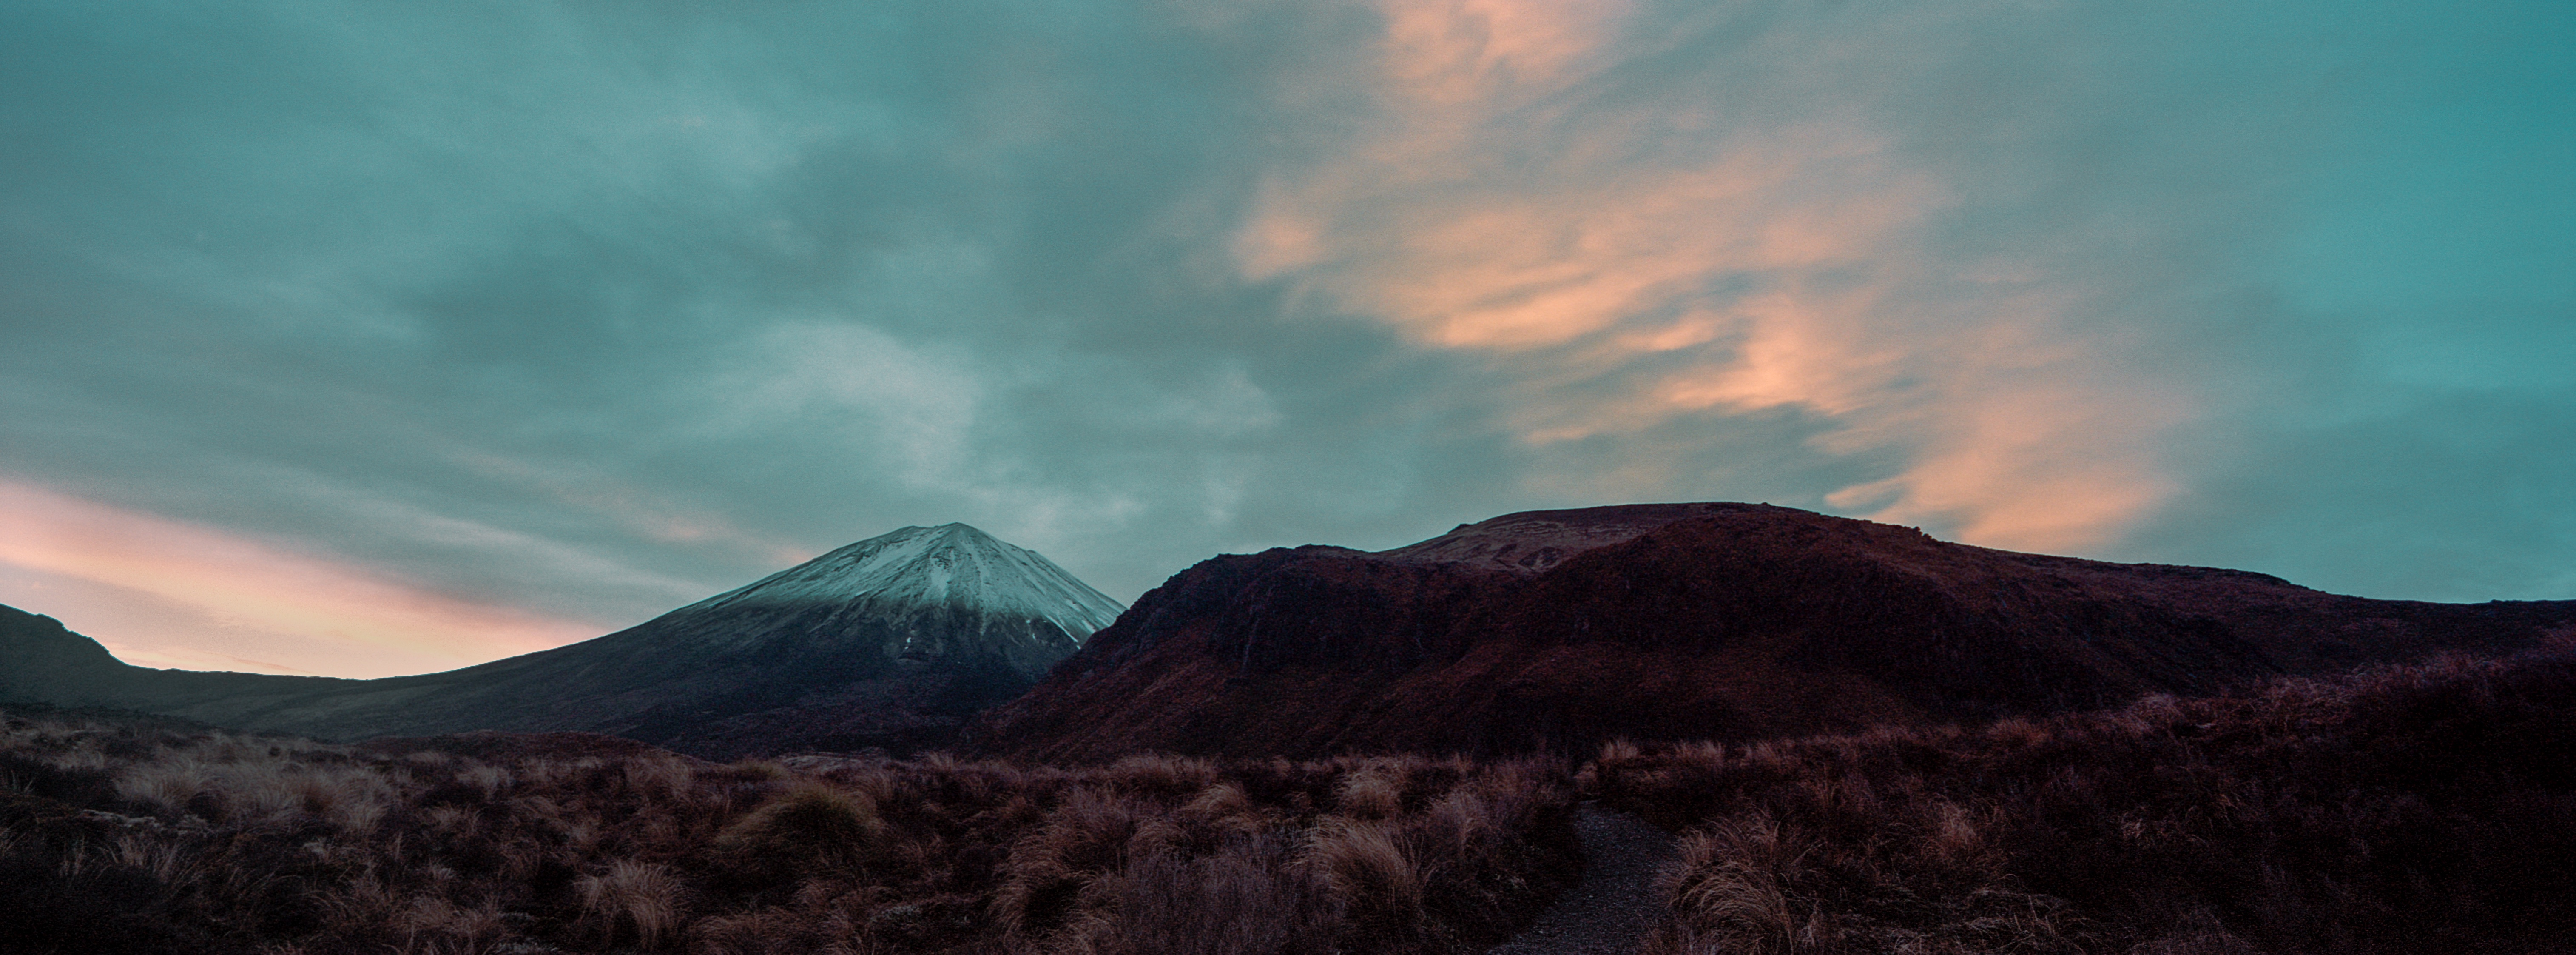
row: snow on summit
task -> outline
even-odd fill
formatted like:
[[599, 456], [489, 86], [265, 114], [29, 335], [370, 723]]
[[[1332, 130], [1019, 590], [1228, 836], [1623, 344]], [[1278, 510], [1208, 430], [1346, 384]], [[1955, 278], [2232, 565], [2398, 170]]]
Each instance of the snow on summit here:
[[863, 600], [883, 605], [947, 606], [993, 617], [1048, 621], [1077, 641], [1109, 625], [1124, 608], [1038, 553], [1006, 543], [964, 523], [952, 523], [934, 527], [909, 526], [850, 545], [676, 612], [753, 609], [760, 607], [851, 603]]

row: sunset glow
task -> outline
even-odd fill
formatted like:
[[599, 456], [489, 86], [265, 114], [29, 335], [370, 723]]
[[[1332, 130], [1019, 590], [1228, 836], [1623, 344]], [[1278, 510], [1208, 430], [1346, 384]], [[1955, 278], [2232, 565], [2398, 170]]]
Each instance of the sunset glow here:
[[[114, 508], [12, 482], [0, 482], [0, 564], [136, 592], [194, 613], [199, 632], [118, 635], [127, 660], [141, 665], [263, 670], [343, 676], [380, 676], [440, 669], [542, 649], [600, 635], [592, 624], [555, 620], [424, 590], [354, 567], [205, 528]], [[76, 607], [51, 608], [75, 626], [82, 622]], [[219, 645], [230, 650], [216, 659], [189, 648]], [[297, 660], [297, 665], [267, 662], [279, 658]]]
[[246, 0], [176, 15], [93, 4], [11, 4], [0, 16], [0, 143], [0, 468], [7, 468], [0, 604], [55, 615], [139, 662], [357, 674], [430, 670], [608, 632], [896, 527], [964, 522], [1041, 553], [1121, 601], [1212, 555], [1317, 543], [1383, 550], [1511, 511], [1637, 502], [1748, 500], [1916, 526], [1942, 539], [2111, 560], [2239, 567], [2357, 596], [2468, 601], [2576, 596], [2576, 100], [2570, 17], [2543, 2], [2179, 4], [1318, 0], [645, 7], [551, 3], [385, 7]]

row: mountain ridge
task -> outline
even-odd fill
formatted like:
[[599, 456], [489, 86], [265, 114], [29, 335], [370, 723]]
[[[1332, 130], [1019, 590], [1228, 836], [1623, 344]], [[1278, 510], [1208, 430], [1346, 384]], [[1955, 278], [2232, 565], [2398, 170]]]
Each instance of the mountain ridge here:
[[1089, 762], [1147, 749], [1189, 754], [1310, 756], [1389, 750], [1486, 754], [1587, 748], [1608, 739], [1752, 738], [2093, 708], [2156, 692], [2199, 694], [2278, 674], [2319, 673], [2453, 649], [2481, 652], [2525, 646], [2576, 620], [2576, 601], [2450, 605], [2337, 596], [2252, 572], [2022, 554], [1935, 540], [1919, 530], [1766, 505], [1714, 502], [1524, 512], [1467, 525], [1427, 541], [1375, 553], [1315, 545], [1212, 558], [1173, 576], [1022, 697], [980, 716], [969, 737], [987, 754], [1044, 761]]
[[143, 669], [124, 665], [85, 637], [24, 622], [6, 631], [12, 660], [42, 661], [42, 667], [14, 664], [0, 691], [41, 702], [115, 706], [249, 729], [344, 739], [486, 730], [603, 732], [712, 756], [731, 756], [783, 746], [916, 748], [943, 741], [968, 714], [1020, 692], [1119, 611], [1119, 605], [1043, 557], [962, 524], [897, 529], [593, 640], [443, 672], [363, 681]]

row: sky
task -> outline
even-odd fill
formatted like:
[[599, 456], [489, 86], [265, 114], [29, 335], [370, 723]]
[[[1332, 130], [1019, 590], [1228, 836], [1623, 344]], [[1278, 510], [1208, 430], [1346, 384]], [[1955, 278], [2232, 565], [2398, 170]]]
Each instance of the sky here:
[[2576, 598], [2576, 55], [2576, 19], [2560, 0], [2123, 3], [1521, 0], [939, 0], [935, 2], [13, 2], [0, 6], [0, 603], [55, 616], [137, 665], [368, 677], [445, 669], [600, 635], [895, 527], [962, 521], [1044, 554], [1122, 602], [1209, 555], [1315, 542], [1382, 550], [1510, 511], [1648, 501], [1755, 500], [1913, 526], [1982, 545], [2114, 560], [2244, 567], [2341, 594], [2454, 601]]

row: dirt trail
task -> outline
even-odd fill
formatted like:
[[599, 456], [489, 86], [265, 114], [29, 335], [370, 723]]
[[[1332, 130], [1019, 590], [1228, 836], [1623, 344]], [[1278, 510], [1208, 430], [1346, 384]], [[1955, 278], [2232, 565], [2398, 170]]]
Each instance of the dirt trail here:
[[1579, 806], [1576, 826], [1586, 866], [1580, 882], [1563, 893], [1529, 928], [1487, 955], [1631, 955], [1663, 911], [1652, 885], [1658, 867], [1678, 857], [1673, 837], [1633, 815], [1604, 809], [1589, 800]]

